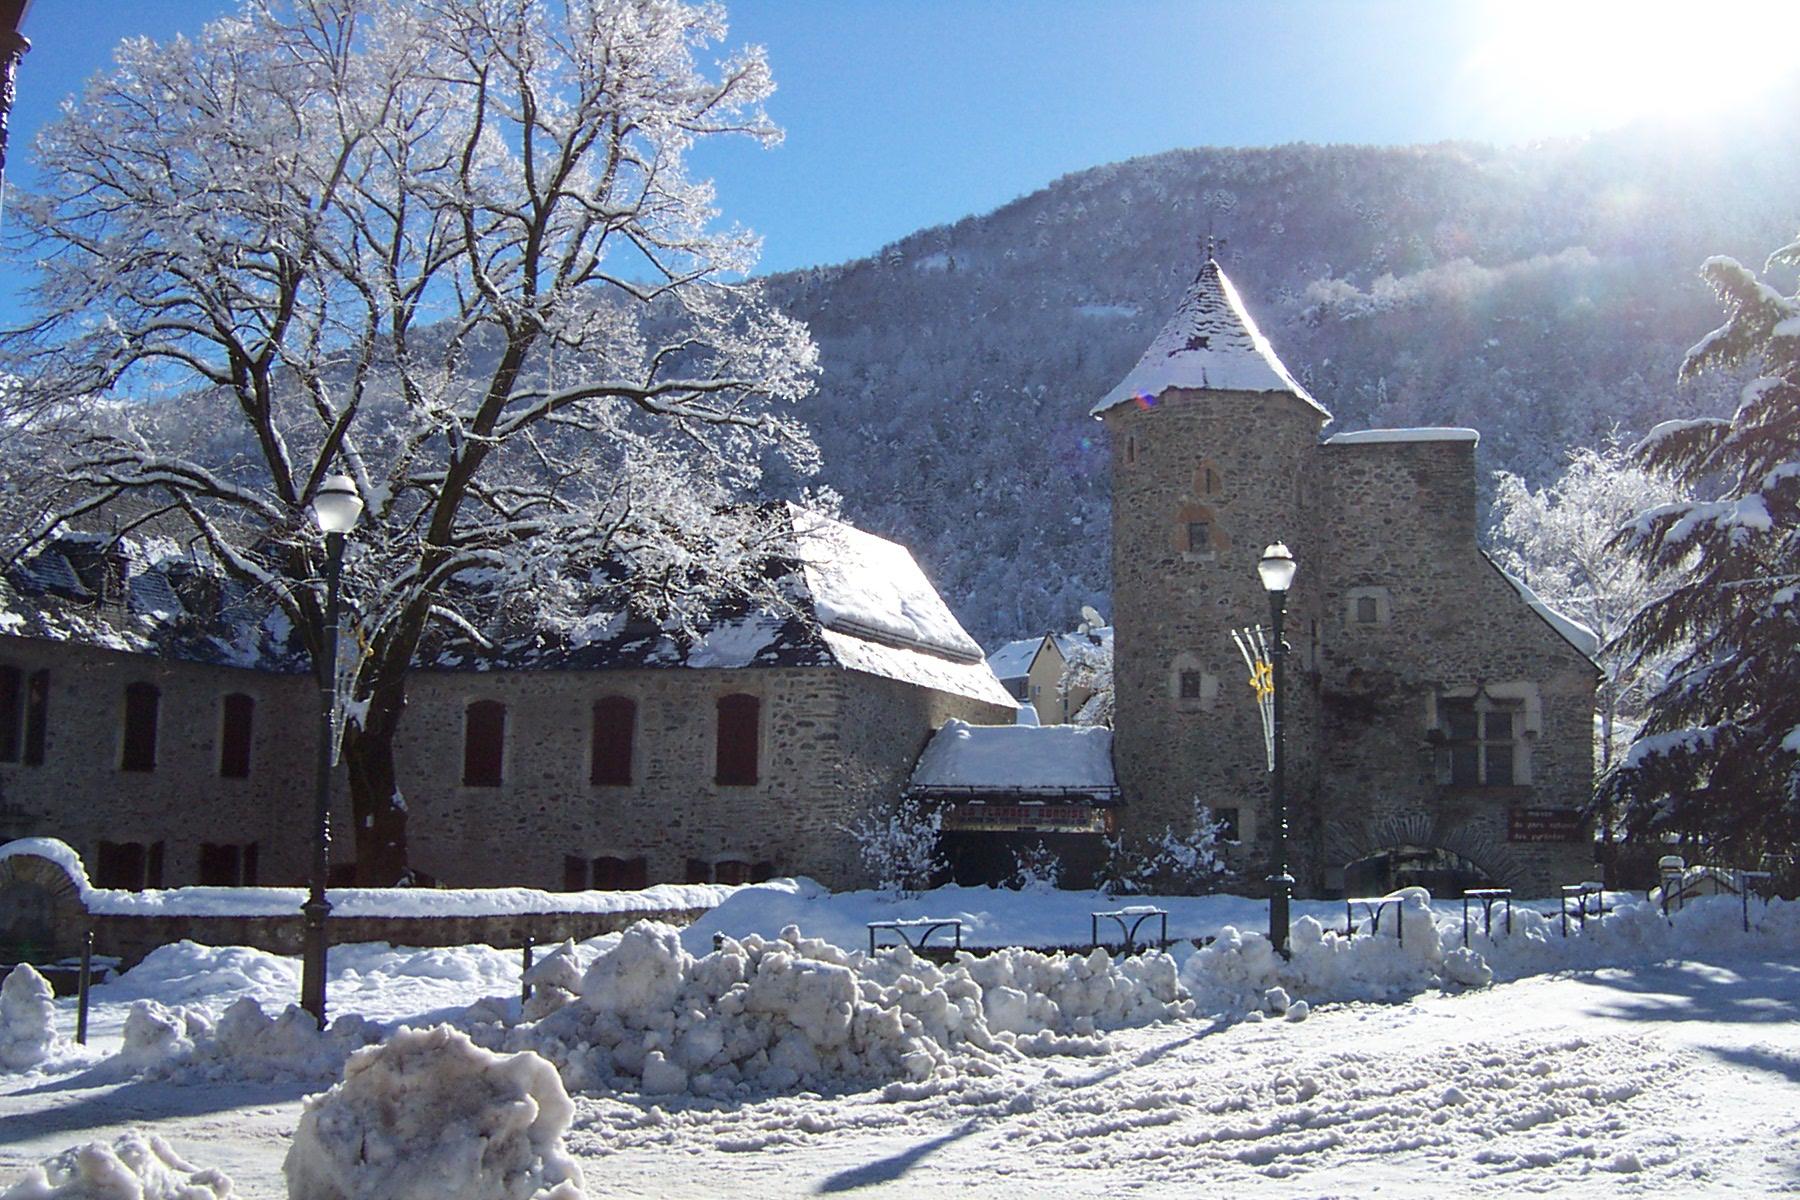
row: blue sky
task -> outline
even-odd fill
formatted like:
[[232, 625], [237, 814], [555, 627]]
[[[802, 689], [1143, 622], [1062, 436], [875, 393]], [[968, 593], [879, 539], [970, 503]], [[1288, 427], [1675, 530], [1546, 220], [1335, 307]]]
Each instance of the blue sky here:
[[[1506, 143], [1578, 133], [1670, 110], [1698, 120], [1731, 105], [1751, 105], [1796, 67], [1758, 62], [1752, 49], [1793, 18], [1779, 15], [1790, 0], [1715, 0], [1703, 6], [1661, 0], [1097, 0], [740, 0], [730, 6], [728, 49], [750, 42], [767, 47], [779, 90], [769, 106], [788, 138], [773, 151], [742, 143], [705, 146], [695, 156], [699, 170], [715, 178], [725, 214], [764, 235], [766, 271], [864, 256], [916, 229], [989, 210], [1083, 167], [1184, 146], [1338, 142], [1390, 144], [1460, 139]], [[14, 184], [30, 186], [30, 136], [86, 78], [109, 65], [111, 47], [124, 35], [190, 32], [233, 5], [223, 0], [36, 0], [24, 27], [35, 46], [20, 66], [8, 171]], [[0, 279], [0, 322], [17, 312], [13, 282]]]

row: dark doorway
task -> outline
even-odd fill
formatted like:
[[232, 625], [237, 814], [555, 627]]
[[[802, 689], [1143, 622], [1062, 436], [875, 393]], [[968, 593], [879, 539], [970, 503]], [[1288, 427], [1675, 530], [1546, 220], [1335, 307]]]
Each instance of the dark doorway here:
[[1494, 887], [1494, 879], [1466, 857], [1438, 848], [1404, 845], [1379, 852], [1346, 865], [1344, 872], [1344, 892], [1346, 896], [1382, 895], [1404, 887], [1423, 887], [1436, 898], [1459, 898], [1467, 888]]

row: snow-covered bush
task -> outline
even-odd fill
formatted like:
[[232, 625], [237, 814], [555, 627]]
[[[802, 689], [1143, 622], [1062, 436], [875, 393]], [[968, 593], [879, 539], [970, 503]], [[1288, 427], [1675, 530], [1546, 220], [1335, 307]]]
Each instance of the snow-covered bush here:
[[12, 1071], [24, 1070], [38, 1065], [49, 1058], [58, 1040], [55, 1028], [55, 1009], [52, 989], [47, 980], [29, 964], [19, 964], [9, 972], [0, 988], [0, 1069]]
[[1014, 850], [1014, 871], [1005, 884], [1011, 889], [1022, 891], [1053, 891], [1060, 886], [1063, 868], [1060, 858], [1041, 841], [1022, 850]]
[[579, 1200], [584, 1195], [581, 1169], [562, 1143], [575, 1109], [552, 1065], [530, 1052], [502, 1056], [480, 1048], [465, 1035], [441, 1025], [427, 1030], [403, 1029], [382, 1045], [357, 1051], [346, 1064], [343, 1081], [322, 1095], [309, 1097], [284, 1165], [290, 1200]]
[[842, 827], [855, 843], [859, 859], [880, 890], [893, 891], [904, 897], [914, 895], [930, 886], [934, 876], [946, 868], [939, 848], [942, 823], [942, 808], [919, 797], [910, 795], [903, 797], [887, 815], [868, 814], [852, 824]]
[[199, 1170], [176, 1155], [163, 1138], [133, 1130], [124, 1133], [111, 1145], [97, 1141], [70, 1148], [30, 1170], [24, 1179], [0, 1195], [0, 1200], [221, 1200], [235, 1195], [231, 1179], [216, 1169]]
[[1179, 895], [1206, 894], [1218, 890], [1229, 876], [1230, 869], [1223, 852], [1226, 825], [1215, 816], [1211, 808], [1195, 800], [1192, 828], [1179, 830], [1169, 826], [1138, 844], [1129, 843], [1122, 837], [1107, 839], [1108, 859], [1103, 873], [1105, 890], [1113, 896], [1152, 893]]

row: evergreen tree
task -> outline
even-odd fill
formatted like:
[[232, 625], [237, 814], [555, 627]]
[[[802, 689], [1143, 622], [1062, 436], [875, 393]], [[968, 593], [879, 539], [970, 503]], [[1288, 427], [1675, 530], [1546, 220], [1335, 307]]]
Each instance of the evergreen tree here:
[[[1800, 294], [1787, 298], [1731, 258], [1708, 260], [1702, 273], [1724, 302], [1728, 320], [1689, 351], [1681, 369], [1684, 377], [1719, 368], [1760, 364], [1760, 375], [1744, 387], [1733, 417], [1667, 422], [1654, 428], [1638, 448], [1645, 465], [1676, 473], [1709, 498], [1662, 505], [1643, 513], [1616, 542], [1653, 572], [1682, 570], [1674, 587], [1640, 611], [1622, 635], [1627, 648], [1646, 655], [1676, 651], [1668, 677], [1653, 699], [1646, 725], [1602, 792], [1625, 805], [1627, 828], [1638, 833], [1675, 831], [1705, 840], [1719, 854], [1742, 861], [1760, 852], [1789, 850], [1800, 837], [1800, 387]], [[1800, 266], [1799, 239], [1771, 256], [1767, 269]]]

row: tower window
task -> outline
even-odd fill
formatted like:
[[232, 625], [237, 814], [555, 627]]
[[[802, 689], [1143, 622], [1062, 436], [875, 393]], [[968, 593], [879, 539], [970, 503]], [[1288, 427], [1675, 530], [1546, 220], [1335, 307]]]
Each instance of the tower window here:
[[1356, 599], [1356, 621], [1361, 624], [1376, 624], [1379, 619], [1379, 605], [1375, 596], [1365, 595]]
[[1210, 521], [1187, 521], [1187, 547], [1189, 553], [1203, 553], [1212, 549], [1212, 525]]
[[1197, 670], [1181, 670], [1179, 674], [1179, 698], [1186, 700], [1197, 700], [1201, 698], [1201, 672]]
[[1454, 786], [1512, 786], [1517, 779], [1516, 758], [1518, 750], [1519, 705], [1496, 702], [1484, 696], [1467, 699], [1440, 699], [1438, 703], [1445, 738], [1441, 754], [1447, 762], [1447, 781]]

